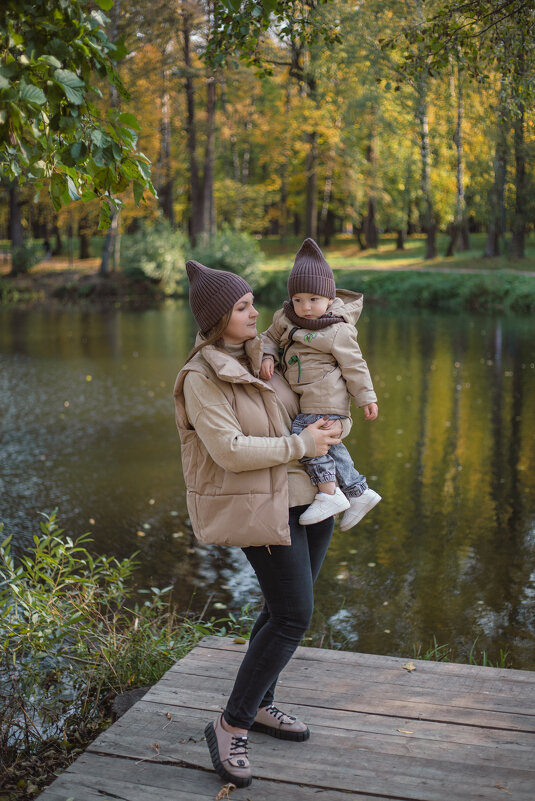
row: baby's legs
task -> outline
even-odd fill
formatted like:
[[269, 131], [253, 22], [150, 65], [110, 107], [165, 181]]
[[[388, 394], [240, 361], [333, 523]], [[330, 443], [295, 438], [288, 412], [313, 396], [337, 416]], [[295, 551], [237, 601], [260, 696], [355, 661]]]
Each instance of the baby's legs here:
[[[336, 485], [336, 469], [334, 460], [329, 450], [326, 455], [309, 458], [304, 457], [300, 460], [303, 464], [312, 484], [318, 488], [318, 492], [313, 502], [304, 513], [300, 516], [299, 521], [301, 525], [309, 525], [318, 523], [349, 508], [349, 502]], [[299, 433], [308, 425], [327, 415], [314, 415], [300, 414], [295, 419], [292, 426], [292, 433]], [[329, 419], [339, 419], [339, 416], [328, 415]]]

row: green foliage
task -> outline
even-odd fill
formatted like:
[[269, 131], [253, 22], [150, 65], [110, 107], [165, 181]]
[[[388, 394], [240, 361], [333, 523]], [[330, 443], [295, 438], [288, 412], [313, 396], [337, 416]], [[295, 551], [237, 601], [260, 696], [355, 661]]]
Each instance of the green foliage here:
[[27, 272], [42, 259], [42, 248], [40, 244], [36, 242], [27, 242], [23, 245], [13, 249], [11, 257], [12, 273], [16, 275]]
[[247, 63], [254, 66], [263, 74], [273, 74], [269, 64], [259, 47], [260, 41], [270, 26], [274, 27], [280, 40], [305, 42], [309, 44], [321, 39], [328, 43], [341, 41], [337, 18], [332, 22], [326, 18], [318, 19], [313, 12], [319, 7], [330, 4], [332, 0], [270, 0], [222, 0], [220, 4], [215, 4], [215, 16], [213, 28], [208, 42], [207, 53], [209, 62], [216, 67], [222, 66], [230, 55], [236, 54]]
[[[364, 293], [367, 302], [373, 301], [401, 306], [411, 306], [424, 308], [482, 312], [499, 311], [529, 313], [535, 310], [535, 279], [531, 276], [502, 271], [486, 274], [474, 274], [458, 271], [448, 273], [412, 270], [334, 270], [337, 287]], [[255, 294], [263, 305], [278, 306], [287, 298], [287, 272], [263, 273], [266, 278]]]
[[139, 231], [134, 234], [127, 235], [122, 238], [121, 255], [122, 270], [131, 280], [147, 278], [162, 284], [167, 292], [175, 292], [184, 280], [185, 272], [184, 251], [187, 241], [183, 234], [178, 231], [174, 231], [168, 221], [162, 220], [154, 224], [143, 224]]
[[254, 288], [258, 281], [261, 252], [258, 242], [254, 237], [246, 233], [234, 231], [227, 228], [210, 239], [206, 238], [194, 248], [189, 257], [211, 268], [231, 271], [243, 277]]
[[[2, 49], [0, 73], [0, 174], [4, 179], [35, 183], [38, 188], [46, 183], [55, 209], [79, 199], [101, 198], [101, 227], [108, 227], [112, 207], [121, 205], [114, 196], [132, 186], [138, 203], [147, 187], [152, 192], [149, 160], [136, 149], [138, 124], [134, 116], [110, 105], [104, 117], [94, 101], [103, 93], [92, 83], [95, 78], [105, 79], [123, 97], [128, 96], [115, 69], [115, 62], [127, 53], [122, 41], [112, 42], [104, 30], [109, 21], [100, 9], [92, 9], [86, 0], [7, 0], [0, 15], [0, 38]], [[100, 0], [100, 8], [110, 9], [111, 2]]]
[[464, 273], [460, 272], [440, 273], [413, 271], [399, 271], [393, 272], [379, 271], [356, 273], [347, 272], [334, 274], [338, 285], [348, 289], [363, 292], [368, 300], [374, 300], [401, 305], [462, 311], [501, 311], [529, 313], [535, 309], [535, 281], [532, 277], [503, 272], [498, 272], [486, 275]]
[[445, 662], [455, 662], [505, 669], [511, 666], [508, 663], [509, 654], [507, 650], [500, 649], [497, 659], [493, 660], [489, 656], [485, 649], [478, 654], [476, 648], [478, 636], [471, 645], [468, 654], [455, 654], [452, 648], [446, 644], [439, 645], [434, 635], [433, 640], [431, 644], [424, 650], [421, 643], [413, 646], [413, 654], [414, 658], [428, 661]]
[[212, 620], [205, 622], [186, 616], [178, 616], [169, 599], [170, 587], [139, 593], [147, 600], [136, 602], [130, 582], [135, 566], [134, 556], [121, 560], [106, 556], [94, 557], [86, 547], [91, 541], [87, 533], [74, 540], [58, 529], [54, 512], [41, 523], [41, 536], [35, 536], [32, 549], [17, 562], [10, 553], [10, 536], [0, 544], [0, 702], [3, 712], [0, 722], [0, 744], [13, 750], [24, 746], [29, 751], [49, 735], [64, 734], [74, 727], [101, 718], [104, 699], [125, 689], [154, 683], [204, 635], [239, 631], [240, 620]]

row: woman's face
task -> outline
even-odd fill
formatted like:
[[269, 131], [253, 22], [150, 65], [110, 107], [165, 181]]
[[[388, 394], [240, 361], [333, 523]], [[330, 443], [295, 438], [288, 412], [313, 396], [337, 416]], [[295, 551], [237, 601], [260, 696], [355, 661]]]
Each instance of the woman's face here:
[[253, 306], [254, 297], [250, 292], [243, 296], [234, 304], [230, 320], [223, 334], [223, 340], [225, 344], [241, 344], [247, 340], [255, 338], [257, 334], [256, 321], [259, 313]]

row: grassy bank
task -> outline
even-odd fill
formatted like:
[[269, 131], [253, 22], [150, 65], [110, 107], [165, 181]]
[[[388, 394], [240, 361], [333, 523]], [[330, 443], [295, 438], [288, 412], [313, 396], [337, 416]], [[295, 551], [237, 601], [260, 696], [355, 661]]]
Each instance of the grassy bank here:
[[[394, 250], [394, 240], [384, 237], [376, 251], [361, 251], [352, 237], [337, 237], [324, 252], [335, 273], [338, 286], [365, 293], [367, 302], [377, 302], [385, 305], [478, 312], [515, 313], [531, 313], [535, 308], [535, 236], [528, 240], [525, 259], [512, 261], [504, 255], [493, 259], [483, 259], [484, 235], [472, 235], [472, 250], [447, 258], [424, 260], [425, 239], [421, 236], [411, 237], [402, 251]], [[71, 267], [59, 260], [43, 262], [25, 274], [14, 278], [0, 274], [0, 304], [27, 304], [37, 303], [110, 305], [140, 308], [157, 305], [168, 296], [188, 295], [183, 263], [177, 265], [172, 291], [155, 280], [134, 278], [118, 272], [105, 277], [98, 275], [98, 259], [77, 262]], [[259, 271], [254, 282], [258, 302], [277, 308], [286, 296], [287, 275], [302, 238], [282, 242], [274, 237], [260, 240], [261, 250]], [[438, 243], [440, 252], [446, 251], [447, 237], [439, 236]]]
[[[477, 274], [460, 272], [438, 273], [406, 270], [402, 271], [376, 270], [334, 270], [337, 286], [364, 293], [367, 302], [375, 302], [396, 307], [415, 307], [456, 311], [529, 313], [535, 309], [535, 277], [503, 271], [489, 274]], [[279, 305], [286, 296], [287, 273], [271, 272], [257, 293], [259, 303], [270, 306]]]

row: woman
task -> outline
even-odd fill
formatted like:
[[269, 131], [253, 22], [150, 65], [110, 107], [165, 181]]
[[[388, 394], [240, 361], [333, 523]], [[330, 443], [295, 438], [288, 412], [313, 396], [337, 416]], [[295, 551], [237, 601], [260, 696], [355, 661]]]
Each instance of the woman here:
[[201, 542], [240, 546], [257, 576], [266, 603], [253, 628], [248, 647], [223, 714], [204, 729], [214, 767], [223, 779], [243, 788], [252, 782], [247, 750], [247, 732], [253, 728], [283, 739], [302, 741], [310, 737], [307, 725], [274, 706], [274, 693], [278, 675], [291, 658], [309, 624], [313, 609], [313, 588], [333, 532], [333, 517], [309, 527], [299, 526], [298, 518], [314, 497], [314, 489], [298, 459], [326, 454], [330, 446], [340, 442], [341, 421], [317, 421], [298, 434], [290, 434], [291, 420], [299, 412], [296, 397], [278, 374], [267, 384], [258, 378], [262, 358], [252, 291], [245, 279], [189, 260], [186, 266], [190, 285], [190, 305], [200, 330], [196, 346], [177, 377], [174, 392], [189, 513], [195, 535]]

